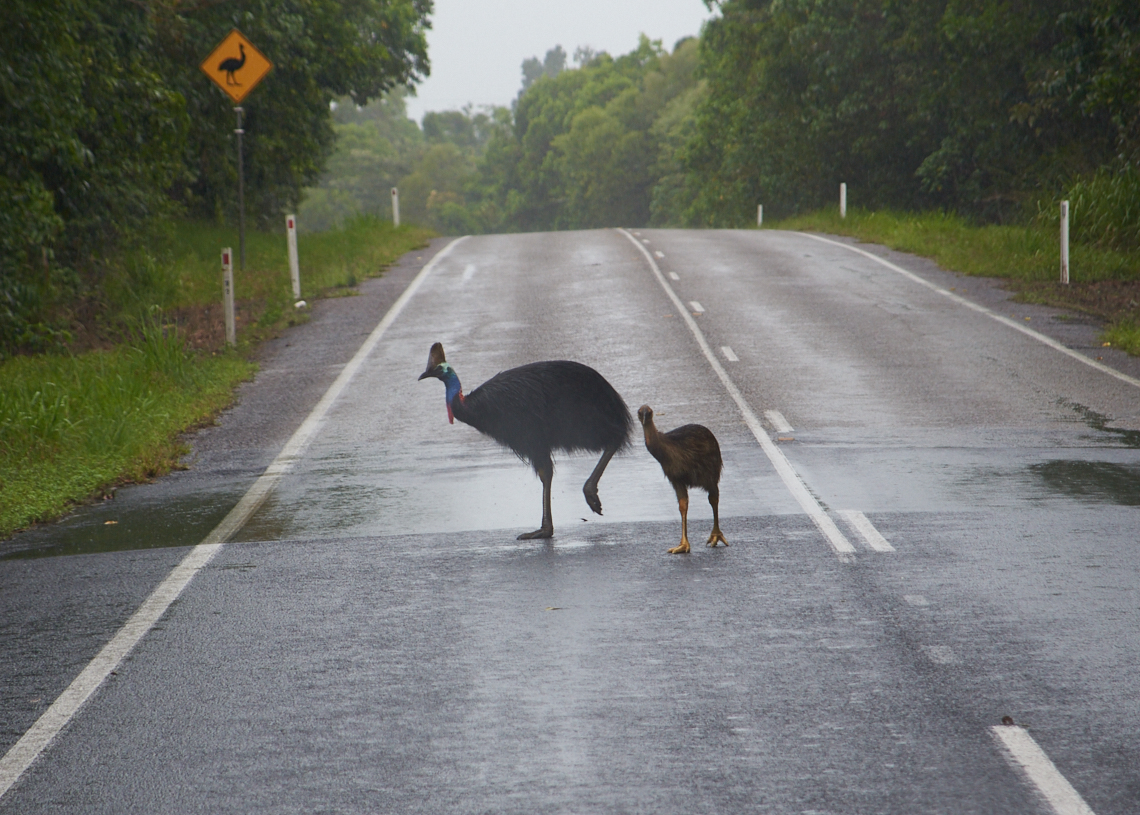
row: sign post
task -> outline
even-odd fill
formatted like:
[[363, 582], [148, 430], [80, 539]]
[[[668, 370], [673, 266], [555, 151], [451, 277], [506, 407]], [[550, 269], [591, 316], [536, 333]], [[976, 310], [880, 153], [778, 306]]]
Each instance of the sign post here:
[[234, 102], [237, 121], [235, 132], [237, 136], [239, 220], [239, 270], [244, 272], [245, 260], [244, 217], [244, 176], [242, 142], [243, 130], [243, 109], [239, 104], [272, 68], [272, 64], [238, 29], [234, 29], [198, 67]]

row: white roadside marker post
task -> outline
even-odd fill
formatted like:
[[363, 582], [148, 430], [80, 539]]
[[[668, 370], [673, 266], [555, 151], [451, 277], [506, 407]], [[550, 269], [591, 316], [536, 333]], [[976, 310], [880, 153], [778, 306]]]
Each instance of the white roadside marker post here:
[[840, 192], [839, 205], [841, 218], [845, 218], [847, 209], [847, 186], [845, 182], [840, 183]]
[[1060, 204], [1060, 282], [1065, 285], [1070, 284], [1069, 247], [1069, 200], [1063, 200]]
[[391, 188], [392, 204], [392, 209], [393, 223], [395, 227], [399, 227], [400, 223], [399, 208], [399, 203], [398, 188], [395, 187]]
[[223, 302], [226, 342], [230, 346], [236, 345], [236, 335], [234, 303], [233, 264], [232, 248], [224, 248], [222, 252], [223, 286]]
[[296, 229], [296, 215], [286, 215], [288, 253], [293, 295], [295, 301], [300, 299], [299, 261], [298, 256]]
[[757, 223], [758, 227], [762, 226], [763, 222], [763, 205], [759, 203], [758, 208], [758, 214]]

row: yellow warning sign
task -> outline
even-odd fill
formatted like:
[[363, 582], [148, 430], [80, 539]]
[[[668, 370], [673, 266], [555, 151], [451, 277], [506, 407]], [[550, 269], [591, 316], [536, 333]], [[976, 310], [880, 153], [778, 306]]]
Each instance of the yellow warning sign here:
[[234, 29], [200, 65], [201, 70], [215, 82], [236, 103], [240, 103], [272, 68], [272, 63], [238, 30]]

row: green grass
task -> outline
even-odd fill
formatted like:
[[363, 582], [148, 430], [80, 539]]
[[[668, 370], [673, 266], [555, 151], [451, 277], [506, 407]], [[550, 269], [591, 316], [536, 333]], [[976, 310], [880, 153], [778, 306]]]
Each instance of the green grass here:
[[[837, 211], [821, 211], [795, 217], [773, 224], [775, 228], [823, 232], [849, 236], [933, 259], [945, 268], [971, 275], [999, 277], [1028, 282], [1050, 282], [1059, 280], [1060, 252], [1057, 232], [1040, 226], [973, 226], [957, 215], [936, 212], [919, 214], [882, 211], [849, 210], [846, 218], [840, 218]], [[1075, 283], [1137, 278], [1140, 268], [1140, 252], [1129, 253], [1077, 243], [1070, 250], [1071, 281]]]
[[178, 439], [179, 433], [208, 421], [231, 401], [234, 385], [251, 375], [257, 366], [235, 354], [213, 356], [188, 353], [178, 337], [164, 333], [160, 324], [152, 323], [135, 345], [73, 356], [28, 356], [11, 358], [0, 364], [0, 528], [1, 537], [34, 522], [57, 517], [75, 502], [116, 484], [147, 479], [169, 472], [185, 449]]
[[[80, 353], [13, 357], [0, 362], [0, 539], [35, 522], [54, 520], [75, 504], [97, 496], [117, 484], [142, 481], [170, 472], [185, 451], [181, 433], [210, 421], [232, 401], [235, 386], [257, 370], [249, 357], [259, 338], [275, 333], [293, 313], [285, 236], [253, 232], [247, 234], [246, 274], [235, 273], [236, 299], [253, 302], [261, 316], [257, 329], [240, 338], [239, 349], [216, 353], [190, 350], [164, 316], [166, 310], [202, 308], [220, 302], [222, 294], [220, 255], [222, 247], [238, 248], [236, 231], [195, 223], [176, 223], [168, 226], [159, 244], [124, 260], [117, 275], [110, 275], [104, 290], [114, 319], [124, 326], [128, 339], [110, 349]], [[413, 227], [396, 228], [378, 219], [360, 218], [342, 230], [299, 236], [302, 294], [305, 300], [345, 291], [359, 281], [376, 275], [406, 252], [424, 246], [434, 232]]]
[[[220, 302], [222, 295], [221, 250], [227, 246], [234, 251], [235, 299], [261, 301], [267, 303], [292, 300], [284, 223], [280, 233], [247, 232], [245, 272], [239, 272], [237, 258], [239, 244], [237, 230], [196, 222], [179, 222], [169, 230], [167, 253], [173, 260], [167, 272], [176, 283], [168, 307], [181, 307]], [[310, 300], [328, 294], [334, 289], [351, 287], [360, 281], [378, 275], [391, 263], [407, 252], [424, 245], [435, 233], [415, 226], [393, 227], [389, 221], [367, 216], [352, 219], [342, 230], [298, 235], [298, 250], [302, 299]]]
[[1103, 341], [1132, 355], [1140, 356], [1140, 326], [1130, 320], [1123, 320], [1107, 328], [1102, 337]]

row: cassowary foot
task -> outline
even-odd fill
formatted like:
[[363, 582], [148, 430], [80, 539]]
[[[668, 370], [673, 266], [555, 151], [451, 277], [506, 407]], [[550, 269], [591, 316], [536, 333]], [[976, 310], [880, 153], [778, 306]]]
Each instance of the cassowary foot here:
[[708, 539], [707, 546], [712, 547], [716, 547], [718, 542], [724, 543], [727, 548], [729, 545], [722, 532], [718, 528], [714, 527]]
[[584, 496], [587, 503], [591, 510], [598, 515], [602, 515], [602, 505], [599, 498], [597, 488], [588, 483], [583, 489]]
[[690, 546], [688, 540], [682, 540], [682, 542], [677, 546], [668, 550], [668, 553], [673, 554], [685, 554], [690, 553]]
[[553, 538], [553, 527], [543, 527], [532, 532], [520, 534], [516, 540], [545, 539]]

